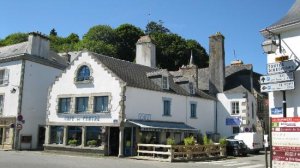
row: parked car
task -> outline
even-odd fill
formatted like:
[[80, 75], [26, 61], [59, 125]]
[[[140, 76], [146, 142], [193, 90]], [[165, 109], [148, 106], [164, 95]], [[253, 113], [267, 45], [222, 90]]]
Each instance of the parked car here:
[[261, 133], [257, 132], [246, 132], [244, 133], [239, 133], [232, 136], [228, 137], [228, 139], [232, 139], [243, 140], [245, 144], [246, 144], [249, 149], [250, 152], [259, 153], [260, 150], [263, 150], [263, 135]]
[[226, 139], [227, 143], [226, 141], [226, 149], [227, 155], [234, 156], [238, 156], [242, 155], [243, 156], [247, 156], [248, 152], [248, 148], [245, 143], [241, 140], [231, 139]]

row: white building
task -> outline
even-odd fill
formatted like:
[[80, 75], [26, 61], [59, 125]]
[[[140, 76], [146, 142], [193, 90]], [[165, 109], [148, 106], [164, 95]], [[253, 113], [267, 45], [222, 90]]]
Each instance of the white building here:
[[[285, 16], [278, 21], [261, 31], [262, 35], [267, 38], [271, 37], [276, 40], [277, 44], [281, 43], [281, 51], [279, 46], [275, 53], [267, 54], [267, 62], [268, 64], [276, 62], [276, 59], [284, 58], [285, 55], [288, 60], [297, 60], [299, 63], [300, 54], [300, 50], [299, 46], [300, 40], [300, 1], [296, 0], [292, 7]], [[284, 91], [286, 98], [286, 117], [300, 117], [300, 102], [298, 101], [300, 98], [300, 71], [298, 70], [294, 72], [294, 77], [295, 89], [291, 90], [269, 92], [269, 111], [271, 117], [283, 117], [283, 109], [284, 111], [283, 99]], [[278, 109], [276, 111], [273, 109]]]
[[[183, 138], [191, 133], [196, 133], [200, 130], [203, 132], [214, 132], [215, 128], [215, 115], [216, 103], [214, 98], [205, 93], [198, 90], [194, 81], [184, 78], [175, 78], [166, 70], [155, 68], [155, 46], [148, 36], [144, 36], [137, 42], [137, 64], [90, 52], [81, 52], [66, 70], [61, 75], [51, 87], [49, 91], [45, 148], [47, 150], [66, 150], [77, 151], [102, 152], [106, 155], [131, 155], [136, 150], [136, 143], [166, 143], [167, 137], [173, 137], [178, 144], [184, 139]], [[98, 147], [92, 148], [87, 146], [93, 143]]]
[[57, 55], [49, 49], [49, 41], [47, 37], [37, 33], [30, 33], [27, 43], [25, 42], [0, 48], [0, 149], [11, 149], [15, 147], [17, 149], [35, 149], [42, 146], [44, 142], [45, 110], [47, 106], [47, 98], [48, 88], [53, 82], [56, 76], [58, 76], [67, 64], [63, 58]]

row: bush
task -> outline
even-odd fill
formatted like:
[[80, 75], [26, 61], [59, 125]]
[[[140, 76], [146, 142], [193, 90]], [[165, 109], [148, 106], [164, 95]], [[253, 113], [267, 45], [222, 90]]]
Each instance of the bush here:
[[167, 138], [167, 145], [175, 145], [175, 140], [172, 138]]
[[87, 140], [87, 145], [92, 146], [92, 145], [96, 145], [97, 143], [97, 141], [95, 140], [89, 140], [88, 142]]
[[219, 142], [221, 146], [222, 145], [226, 145], [226, 138], [220, 138]]
[[203, 141], [204, 145], [208, 145], [213, 144], [213, 141], [210, 139], [205, 135], [203, 138]]
[[75, 139], [71, 140], [69, 140], [68, 143], [70, 145], [75, 145], [79, 142]]
[[195, 140], [193, 136], [189, 136], [191, 137], [186, 137], [184, 140], [184, 144], [187, 145], [195, 145]]

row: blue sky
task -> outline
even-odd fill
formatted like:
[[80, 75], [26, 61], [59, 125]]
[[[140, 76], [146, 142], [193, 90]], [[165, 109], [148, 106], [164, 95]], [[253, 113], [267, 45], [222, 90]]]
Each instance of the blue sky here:
[[[270, 25], [284, 16], [295, 0], [50, 0], [46, 1], [36, 0], [4, 0], [0, 2], [0, 39], [4, 38], [11, 33], [39, 31], [48, 34], [52, 28], [55, 28], [60, 36], [66, 36], [72, 33], [76, 33], [81, 37], [90, 27], [101, 24], [109, 25], [114, 28], [119, 26], [120, 24], [129, 23], [144, 29], [149, 20], [157, 21], [162, 20], [167, 28], [187, 39], [196, 39], [208, 51], [208, 37], [217, 32], [221, 32], [225, 37], [226, 66], [235, 58], [243, 60], [247, 64], [253, 64], [256, 72], [266, 74], [266, 57], [261, 48], [261, 44], [263, 39], [259, 32], [262, 29]], [[233, 55], [235, 49], [236, 57]]]

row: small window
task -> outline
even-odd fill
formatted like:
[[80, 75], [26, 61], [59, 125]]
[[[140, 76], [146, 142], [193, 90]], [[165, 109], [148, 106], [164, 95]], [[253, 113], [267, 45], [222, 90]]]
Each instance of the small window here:
[[8, 83], [9, 70], [7, 69], [1, 69], [0, 72], [0, 85], [7, 85]]
[[239, 114], [239, 102], [237, 101], [233, 102], [231, 104], [231, 114], [234, 115]]
[[69, 113], [70, 111], [70, 104], [71, 98], [60, 98], [59, 101], [59, 108], [58, 112], [61, 113]]
[[97, 113], [104, 112], [108, 112], [108, 96], [98, 96], [94, 98], [94, 112]]
[[0, 95], [0, 115], [4, 114], [3, 113], [4, 101], [4, 95]]
[[163, 100], [163, 115], [166, 116], [170, 116], [171, 114], [171, 101], [169, 100]]
[[197, 106], [195, 103], [191, 103], [190, 106], [190, 111], [191, 109], [190, 114], [191, 119], [192, 118], [196, 118], [196, 114]]
[[169, 89], [168, 78], [169, 77], [163, 76], [162, 79], [162, 88], [165, 89]]
[[232, 133], [235, 134], [239, 133], [240, 132], [240, 128], [238, 127], [232, 127]]
[[81, 67], [80, 68], [77, 74], [77, 81], [81, 81], [90, 80], [91, 76], [90, 78], [90, 68], [89, 70], [88, 66], [85, 65]]
[[88, 97], [77, 97], [76, 100], [76, 113], [84, 113], [88, 111]]
[[190, 94], [195, 94], [195, 91], [193, 83], [189, 83], [189, 86]]

